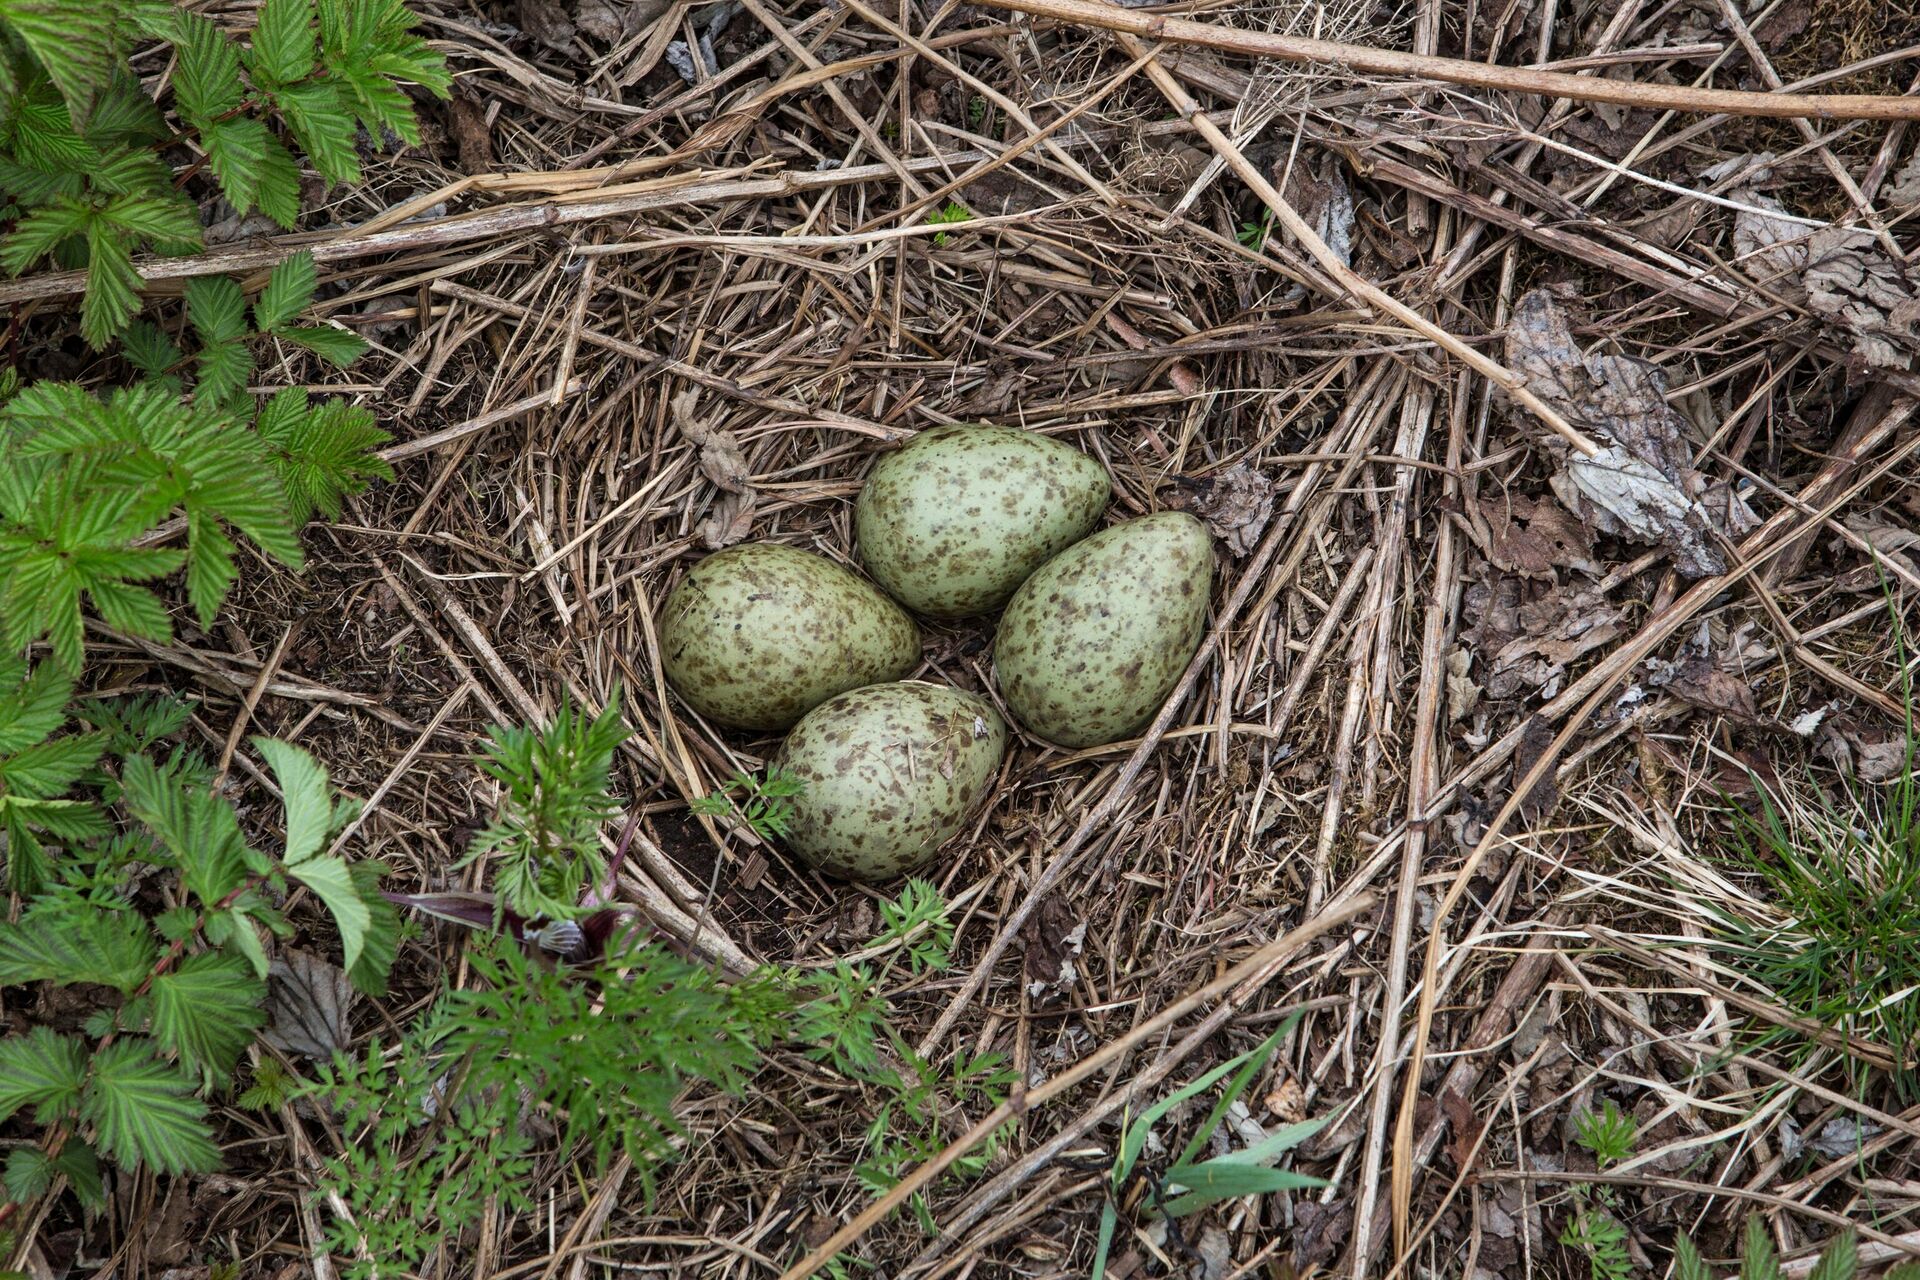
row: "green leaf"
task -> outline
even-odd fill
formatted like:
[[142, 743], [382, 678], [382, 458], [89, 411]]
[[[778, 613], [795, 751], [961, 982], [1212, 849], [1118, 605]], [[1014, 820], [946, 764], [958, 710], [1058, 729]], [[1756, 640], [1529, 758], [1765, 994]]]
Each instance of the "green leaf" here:
[[310, 81], [277, 89], [276, 100], [295, 136], [321, 174], [335, 182], [352, 183], [360, 181], [361, 174], [356, 147], [357, 125], [353, 115], [341, 98], [339, 88], [329, 81]]
[[28, 1145], [16, 1148], [8, 1155], [3, 1178], [7, 1199], [15, 1204], [25, 1204], [42, 1196], [52, 1187], [58, 1172], [53, 1160], [40, 1147]]
[[147, 193], [130, 193], [117, 196], [102, 207], [100, 216], [105, 222], [130, 233], [171, 246], [191, 249], [199, 247], [202, 233], [194, 203], [181, 192], [158, 196]]
[[206, 152], [209, 165], [229, 202], [243, 214], [259, 204], [261, 188], [270, 148], [277, 145], [263, 122], [250, 117], [240, 116], [210, 121], [200, 127], [200, 141]]
[[356, 360], [369, 349], [370, 343], [359, 335], [344, 328], [329, 324], [287, 328], [277, 331], [279, 336], [313, 352], [337, 367], [344, 367]]
[[122, 335], [122, 353], [132, 365], [147, 378], [159, 378], [168, 375], [183, 357], [181, 351], [158, 326], [145, 319], [134, 320]]
[[268, 132], [259, 166], [254, 202], [259, 209], [283, 228], [290, 230], [295, 228], [300, 215], [301, 177], [300, 167], [292, 155], [279, 139]]
[[1319, 1188], [1329, 1185], [1325, 1180], [1263, 1166], [1212, 1160], [1196, 1166], [1177, 1166], [1167, 1171], [1166, 1182], [1185, 1189], [1166, 1202], [1163, 1207], [1170, 1216], [1181, 1217], [1220, 1201], [1283, 1190]]
[[83, 123], [94, 97], [108, 85], [120, 60], [113, 13], [94, 0], [0, 0], [0, 24], [10, 27], [37, 60], [60, 91], [76, 121]]
[[34, 1122], [43, 1125], [54, 1124], [77, 1107], [87, 1076], [88, 1055], [85, 1044], [75, 1036], [57, 1034], [44, 1026], [34, 1026], [22, 1035], [12, 1035], [0, 1041], [0, 1121], [27, 1107], [35, 1108]]
[[123, 1164], [141, 1164], [163, 1174], [213, 1171], [221, 1161], [203, 1106], [193, 1095], [194, 1085], [180, 1071], [156, 1058], [151, 1042], [130, 1038], [102, 1046], [93, 1054], [91, 1075], [82, 1102], [82, 1115], [94, 1128], [101, 1151]]
[[[1227, 1087], [1219, 1096], [1205, 1119], [1197, 1128], [1175, 1163], [1184, 1164], [1191, 1162], [1205, 1146], [1233, 1103], [1242, 1095], [1253, 1079], [1264, 1067], [1278, 1044], [1296, 1028], [1304, 1014], [1296, 1013], [1282, 1022], [1265, 1040], [1240, 1058], [1243, 1064]], [[1297, 1140], [1303, 1140], [1314, 1130], [1309, 1130]]]
[[68, 238], [84, 234], [92, 221], [91, 209], [76, 200], [64, 197], [56, 202], [35, 210], [20, 219], [6, 237], [0, 240], [0, 267], [15, 275], [24, 272]]
[[340, 857], [320, 856], [289, 864], [286, 872], [312, 891], [328, 908], [341, 935], [345, 968], [351, 971], [358, 963], [372, 925], [371, 911], [355, 888], [349, 867]]
[[286, 838], [284, 858], [288, 865], [303, 862], [318, 854], [336, 824], [336, 812], [329, 795], [327, 771], [308, 753], [293, 744], [257, 735], [250, 741], [267, 761], [281, 790], [286, 813]]
[[286, 85], [308, 76], [314, 70], [316, 46], [312, 24], [313, 0], [267, 0], [260, 10], [251, 45], [251, 66], [256, 75], [276, 86]]
[[1778, 1280], [1779, 1267], [1778, 1256], [1762, 1216], [1756, 1213], [1749, 1216], [1745, 1236], [1745, 1246], [1742, 1259], [1741, 1280]]
[[1850, 1231], [1835, 1238], [1829, 1245], [1810, 1274], [1807, 1280], [1853, 1280], [1858, 1267], [1858, 1254], [1857, 1239]]
[[[269, 962], [257, 929], [250, 918], [237, 909], [228, 912], [218, 919], [226, 924], [220, 941], [236, 947], [249, 962], [258, 978], [264, 980], [268, 974]], [[210, 937], [213, 932], [211, 921], [208, 930]]]
[[188, 1068], [224, 1078], [231, 1074], [254, 1029], [266, 1021], [259, 1007], [266, 994], [266, 987], [251, 971], [245, 959], [210, 952], [187, 957], [176, 969], [155, 979], [151, 989], [153, 1004], [152, 1027], [154, 1037]]
[[238, 284], [232, 279], [221, 276], [202, 276], [189, 281], [185, 291], [188, 316], [194, 329], [204, 343], [211, 345], [238, 339], [246, 334], [246, 310], [244, 296]]
[[306, 521], [316, 509], [335, 519], [339, 516], [344, 496], [364, 489], [371, 480], [391, 478], [391, 468], [376, 452], [390, 437], [376, 427], [371, 413], [341, 400], [329, 400], [310, 409], [305, 391], [290, 387], [276, 394], [261, 411], [254, 429], [271, 448], [273, 464], [284, 488], [288, 509], [295, 520]]
[[224, 406], [234, 403], [245, 389], [254, 368], [253, 355], [244, 342], [236, 339], [211, 343], [199, 352], [196, 359], [196, 396], [212, 405]]
[[123, 800], [132, 815], [152, 832], [180, 869], [185, 887], [208, 909], [217, 908], [248, 879], [245, 841], [230, 803], [199, 785], [192, 785], [142, 754], [127, 757], [122, 774]]
[[262, 332], [277, 332], [292, 322], [310, 303], [317, 286], [317, 271], [311, 251], [301, 250], [275, 267], [254, 306], [255, 327]]
[[[73, 691], [73, 679], [52, 664], [40, 662], [15, 686], [0, 693], [0, 753], [13, 753], [46, 739], [66, 722], [66, 705]], [[17, 679], [20, 673], [17, 667], [10, 673]]]
[[195, 510], [188, 515], [186, 583], [189, 598], [202, 627], [210, 626], [237, 576], [234, 560], [234, 546], [221, 530], [212, 516], [201, 510]]
[[104, 1203], [105, 1197], [97, 1155], [92, 1145], [73, 1137], [54, 1161], [55, 1169], [67, 1178], [70, 1186], [83, 1206], [91, 1210], [97, 1209]]
[[381, 894], [379, 887], [384, 869], [376, 862], [362, 861], [351, 864], [350, 870], [355, 890], [369, 912], [369, 926], [358, 961], [348, 969], [349, 980], [356, 989], [369, 996], [380, 997], [387, 993], [388, 976], [398, 954], [402, 922], [395, 905]]
[[70, 787], [92, 767], [105, 749], [104, 734], [84, 733], [46, 740], [24, 748], [0, 759], [0, 789], [38, 799], [56, 798]]
[[140, 287], [143, 281], [133, 266], [129, 250], [120, 239], [96, 220], [88, 227], [88, 274], [82, 309], [82, 334], [94, 350], [105, 348], [138, 308]]
[[176, 102], [183, 117], [204, 135], [217, 118], [242, 106], [244, 91], [238, 53], [233, 43], [207, 18], [182, 7], [175, 13], [172, 39], [179, 59], [174, 84]]
[[97, 982], [129, 994], [145, 981], [158, 955], [146, 922], [135, 913], [100, 909], [31, 912], [15, 922], [0, 922], [0, 987], [47, 980], [62, 985]]
[[88, 593], [102, 620], [111, 628], [121, 633], [159, 641], [166, 641], [171, 635], [170, 619], [164, 603], [149, 590], [110, 578], [101, 578], [89, 584]]

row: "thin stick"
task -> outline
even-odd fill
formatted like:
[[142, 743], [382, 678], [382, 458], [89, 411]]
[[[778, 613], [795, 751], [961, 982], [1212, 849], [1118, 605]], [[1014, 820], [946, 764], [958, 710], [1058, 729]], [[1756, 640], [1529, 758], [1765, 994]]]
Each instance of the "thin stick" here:
[[[1284, 227], [1344, 292], [1414, 330], [1494, 383], [1582, 454], [1592, 458], [1601, 448], [1534, 393], [1517, 375], [1403, 304], [1347, 266], [1204, 111], [1157, 58], [1149, 58], [1144, 69], [1176, 112], [1201, 134], [1215, 151], [1273, 212]], [[1130, 35], [1122, 33], [1116, 38], [1130, 57], [1142, 57], [1142, 46]], [[1018, 0], [1022, 4], [1079, 2], [1075, 0]], [[1565, 77], [1577, 84], [1589, 83], [1581, 77]]]
[[1842, 120], [1896, 120], [1920, 118], [1920, 99], [1879, 95], [1792, 95], [1647, 84], [1421, 55], [1360, 45], [1221, 26], [1129, 10], [1095, 0], [979, 0], [984, 5], [1156, 39], [1290, 62], [1344, 65], [1354, 71], [1440, 81], [1474, 87], [1644, 108], [1748, 116]]
[[1263, 947], [1210, 982], [1180, 998], [1154, 1016], [1034, 1090], [1015, 1089], [1012, 1095], [933, 1158], [929, 1159], [782, 1275], [780, 1280], [804, 1280], [814, 1274], [1006, 1122], [1070, 1090], [1117, 1061], [1140, 1044], [1155, 1038], [1202, 1004], [1233, 991], [1226, 1001], [1235, 1005], [1257, 991], [1275, 968], [1309, 943], [1372, 910], [1374, 896], [1363, 893], [1350, 902], [1318, 916]]

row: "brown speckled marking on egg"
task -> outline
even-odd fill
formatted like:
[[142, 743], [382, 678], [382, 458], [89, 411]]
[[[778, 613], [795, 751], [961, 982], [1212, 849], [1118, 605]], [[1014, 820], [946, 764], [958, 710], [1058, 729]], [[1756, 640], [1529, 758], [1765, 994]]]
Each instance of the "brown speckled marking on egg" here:
[[669, 595], [661, 610], [658, 632], [664, 673], [682, 698], [702, 716], [726, 726], [781, 731], [837, 692], [904, 676], [920, 659], [918, 626], [894, 603], [847, 569], [818, 555], [778, 544], [748, 543], [717, 552], [693, 567]]
[[871, 883], [890, 879], [921, 866], [960, 830], [1000, 764], [1007, 738], [1006, 725], [992, 705], [979, 697], [944, 686], [908, 681], [874, 685], [839, 694], [805, 716], [788, 736], [775, 762], [803, 783], [784, 842], [800, 858], [829, 875]]
[[1124, 522], [1077, 543], [1042, 566], [1012, 598], [998, 626], [994, 655], [995, 674], [1008, 708], [1026, 729], [1049, 741], [1076, 748], [1116, 741], [1145, 727], [1170, 693], [1203, 637], [1212, 569], [1212, 540], [1203, 523], [1186, 513], [1169, 512]]
[[1088, 533], [1098, 521], [1110, 494], [1109, 478], [1096, 460], [1061, 442], [1021, 429], [989, 425], [953, 424], [927, 429], [875, 464], [856, 504], [855, 527], [861, 559], [879, 584], [910, 609], [929, 617], [954, 618], [989, 612], [1001, 606], [1038, 566]]

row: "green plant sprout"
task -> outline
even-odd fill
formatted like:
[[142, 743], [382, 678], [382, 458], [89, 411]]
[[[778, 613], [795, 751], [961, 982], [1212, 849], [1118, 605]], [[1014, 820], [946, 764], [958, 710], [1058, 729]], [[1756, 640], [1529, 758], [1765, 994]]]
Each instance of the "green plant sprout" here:
[[1274, 218], [1273, 212], [1269, 209], [1259, 221], [1243, 221], [1236, 235], [1237, 241], [1245, 248], [1257, 252], [1262, 250], [1272, 229]]
[[706, 796], [698, 797], [689, 807], [694, 814], [734, 818], [763, 840], [773, 840], [785, 836], [793, 816], [793, 799], [804, 792], [804, 781], [772, 764], [759, 774], [737, 773]]
[[1297, 1027], [1302, 1015], [1295, 1013], [1258, 1045], [1218, 1066], [1122, 1123], [1120, 1146], [1110, 1169], [1108, 1192], [1098, 1227], [1092, 1279], [1103, 1280], [1119, 1216], [1119, 1207], [1135, 1177], [1150, 1131], [1170, 1111], [1232, 1077], [1173, 1164], [1152, 1180], [1154, 1208], [1171, 1220], [1222, 1201], [1277, 1191], [1326, 1187], [1325, 1180], [1271, 1167], [1282, 1156], [1325, 1126], [1326, 1117], [1282, 1126], [1251, 1145], [1196, 1163], [1196, 1159], [1235, 1103], [1259, 1076], [1281, 1041]]
[[[942, 208], [927, 215], [926, 222], [930, 224], [956, 224], [970, 221], [974, 215], [968, 207], [958, 201], [949, 201]], [[946, 247], [950, 242], [951, 237], [944, 231], [934, 234], [933, 241], [936, 247]]]
[[[1631, 1280], [1634, 1268], [1626, 1229], [1612, 1213], [1618, 1202], [1613, 1186], [1581, 1183], [1572, 1188], [1575, 1212], [1559, 1238], [1561, 1243], [1585, 1255], [1593, 1280]], [[1631, 1155], [1637, 1138], [1637, 1122], [1608, 1097], [1599, 1113], [1590, 1110], [1575, 1119], [1575, 1141], [1593, 1156], [1597, 1170], [1604, 1172]]]

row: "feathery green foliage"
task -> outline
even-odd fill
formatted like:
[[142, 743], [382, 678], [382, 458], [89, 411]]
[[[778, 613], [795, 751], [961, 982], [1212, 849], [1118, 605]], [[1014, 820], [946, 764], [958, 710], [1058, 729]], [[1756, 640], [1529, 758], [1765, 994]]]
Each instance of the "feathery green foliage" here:
[[[1756, 1214], [1748, 1219], [1738, 1280], [1782, 1280], [1784, 1268], [1761, 1217]], [[1808, 1273], [1809, 1280], [1855, 1280], [1859, 1267], [1857, 1241], [1852, 1234], [1845, 1234], [1833, 1239]], [[1684, 1231], [1675, 1239], [1673, 1280], [1714, 1280], [1712, 1271]], [[1920, 1280], [1920, 1265], [1904, 1263], [1885, 1273], [1883, 1280]]]
[[[300, 206], [300, 154], [331, 182], [359, 181], [361, 137], [418, 144], [418, 126], [405, 83], [445, 98], [451, 82], [443, 61], [413, 29], [415, 20], [400, 0], [268, 0], [245, 46], [201, 13], [146, 0], [0, 0], [0, 225], [14, 224], [0, 243], [0, 268], [16, 276], [44, 262], [87, 272], [81, 331], [96, 349], [124, 331], [140, 304], [135, 252], [192, 253], [203, 243], [197, 202], [163, 157], [165, 147], [188, 146], [237, 212], [259, 211], [292, 229]], [[302, 307], [297, 270], [265, 293], [254, 318], [260, 332], [284, 336], [343, 364], [354, 353], [342, 331], [292, 326]], [[195, 327], [221, 318], [201, 362], [200, 375], [218, 389], [230, 388], [244, 361], [233, 346], [235, 311], [223, 298], [189, 299]], [[168, 42], [176, 55], [170, 102], [149, 99], [126, 62], [135, 43]], [[161, 354], [147, 333], [138, 341], [149, 369]]]
[[[1611, 1185], [1576, 1184], [1572, 1190], [1573, 1212], [1559, 1239], [1561, 1243], [1585, 1256], [1593, 1280], [1629, 1280], [1635, 1270], [1626, 1229], [1614, 1215], [1618, 1197]], [[1636, 1121], [1608, 1097], [1599, 1112], [1587, 1111], [1574, 1120], [1575, 1141], [1593, 1156], [1597, 1170], [1604, 1171], [1631, 1156], [1638, 1136]]]
[[[469, 954], [476, 988], [447, 992], [395, 1042], [338, 1057], [305, 1092], [338, 1112], [346, 1145], [323, 1179], [353, 1212], [335, 1224], [337, 1250], [357, 1277], [406, 1274], [472, 1224], [487, 1202], [530, 1209], [533, 1166], [557, 1154], [598, 1171], [627, 1156], [649, 1194], [658, 1168], [685, 1133], [676, 1104], [689, 1089], [741, 1091], [771, 1046], [791, 1043], [818, 1063], [859, 1083], [875, 1116], [859, 1177], [877, 1191], [947, 1142], [952, 1111], [997, 1103], [1012, 1079], [995, 1057], [962, 1058], [944, 1074], [918, 1058], [891, 1028], [889, 1005], [872, 970], [848, 963], [815, 972], [773, 967], [732, 983], [634, 931], [618, 933], [588, 963], [555, 967], [544, 954], [497, 934]], [[502, 787], [501, 813], [473, 847], [491, 857], [500, 905], [518, 916], [579, 917], [579, 900], [604, 872], [597, 845], [599, 828], [616, 810], [609, 790], [612, 758], [624, 736], [616, 702], [597, 718], [564, 706], [545, 728], [495, 728], [478, 765]], [[953, 932], [933, 886], [915, 882], [899, 902], [886, 905], [880, 948], [904, 950], [914, 971], [943, 966]], [[256, 1102], [280, 1097], [278, 1081], [255, 1077]], [[957, 1173], [976, 1173], [991, 1155], [977, 1152]], [[545, 1139], [526, 1121], [536, 1114], [553, 1126]]]
[[762, 839], [773, 840], [784, 836], [793, 816], [793, 798], [804, 790], [804, 781], [770, 764], [762, 774], [738, 773], [708, 795], [696, 799], [689, 808], [696, 814], [734, 817]]

